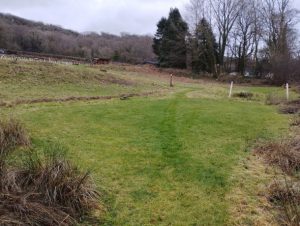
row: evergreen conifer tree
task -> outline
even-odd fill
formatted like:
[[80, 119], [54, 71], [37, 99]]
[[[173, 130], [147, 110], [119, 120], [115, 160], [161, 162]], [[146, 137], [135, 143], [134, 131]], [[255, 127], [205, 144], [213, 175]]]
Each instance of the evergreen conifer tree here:
[[162, 67], [186, 68], [186, 56], [187, 52], [186, 39], [188, 31], [188, 25], [183, 19], [178, 9], [177, 8], [171, 9], [169, 15], [168, 19], [162, 18], [157, 25], [157, 32], [154, 39], [153, 49], [156, 55], [158, 56], [159, 64]]
[[214, 35], [212, 29], [210, 25], [205, 18], [203, 18], [198, 25], [195, 32], [194, 37], [192, 40], [192, 67], [193, 71], [197, 73], [202, 72], [207, 72], [213, 74], [216, 78], [217, 74], [216, 67], [218, 56], [217, 49], [218, 51], [218, 46]]

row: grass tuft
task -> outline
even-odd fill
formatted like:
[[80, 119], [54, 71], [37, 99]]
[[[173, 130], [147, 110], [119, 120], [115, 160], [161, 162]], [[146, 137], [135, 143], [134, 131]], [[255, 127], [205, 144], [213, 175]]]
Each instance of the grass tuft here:
[[7, 156], [11, 150], [18, 146], [29, 146], [30, 144], [30, 140], [28, 135], [22, 124], [18, 121], [13, 119], [7, 120], [9, 121], [0, 120], [0, 154], [1, 158], [0, 159], [0, 165], [1, 169]]
[[20, 123], [14, 120], [6, 122], [1, 121], [1, 150], [0, 157], [2, 161], [2, 166], [0, 169], [0, 225], [61, 225], [65, 226], [77, 224], [84, 216], [90, 215], [92, 211], [102, 209], [99, 203], [99, 195], [89, 173], [84, 173], [70, 163], [65, 157], [66, 149], [58, 145], [45, 146], [44, 155], [39, 154], [34, 150], [27, 150], [22, 163], [17, 166], [11, 166], [4, 160], [12, 152], [8, 151], [19, 145], [29, 145], [29, 139], [25, 131]]

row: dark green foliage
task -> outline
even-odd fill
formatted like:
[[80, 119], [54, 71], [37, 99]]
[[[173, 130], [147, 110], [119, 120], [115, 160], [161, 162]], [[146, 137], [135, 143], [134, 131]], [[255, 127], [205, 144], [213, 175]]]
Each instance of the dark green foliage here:
[[162, 67], [186, 68], [186, 56], [187, 52], [186, 39], [188, 31], [188, 26], [181, 16], [179, 11], [176, 7], [175, 9], [171, 9], [169, 15], [168, 19], [162, 18], [157, 25], [158, 29], [154, 39], [153, 49], [155, 54], [158, 56], [159, 64]]
[[196, 29], [194, 36], [191, 41], [192, 63], [192, 68], [195, 73], [203, 72], [207, 72], [213, 74], [215, 77], [217, 74], [216, 70], [217, 56], [217, 52], [218, 46], [216, 42], [214, 34], [213, 35], [212, 29], [210, 25], [204, 17], [200, 22]]
[[161, 50], [162, 39], [164, 35], [165, 28], [167, 23], [167, 19], [163, 17], [158, 23], [157, 26], [157, 33], [156, 31], [155, 37], [153, 41], [153, 49], [154, 53], [158, 56], [160, 56]]

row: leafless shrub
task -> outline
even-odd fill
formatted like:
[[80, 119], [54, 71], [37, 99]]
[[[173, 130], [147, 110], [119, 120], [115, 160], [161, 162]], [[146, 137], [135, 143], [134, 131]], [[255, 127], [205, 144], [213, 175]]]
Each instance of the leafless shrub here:
[[280, 112], [286, 114], [295, 114], [299, 112], [300, 108], [300, 101], [298, 100], [294, 100], [296, 101], [292, 101], [288, 102], [280, 108]]
[[242, 91], [242, 92], [237, 93], [233, 94], [233, 97], [243, 98], [248, 99], [250, 99], [254, 96], [253, 93], [247, 92]]
[[300, 126], [300, 117], [298, 116], [294, 118], [290, 125], [296, 127], [296, 126]]
[[269, 94], [268, 96], [267, 94], [266, 100], [266, 104], [269, 105], [279, 105], [286, 102], [286, 99], [283, 97], [273, 94]]
[[272, 142], [256, 149], [256, 153], [262, 155], [267, 162], [268, 164], [279, 167], [282, 171], [288, 174], [292, 174], [299, 170], [300, 168], [300, 140], [298, 139], [293, 139], [291, 140], [284, 140], [280, 142]]
[[300, 221], [300, 186], [299, 184], [287, 179], [283, 180], [276, 180], [269, 186], [268, 191], [267, 199], [281, 209], [281, 213], [280, 218], [280, 222], [284, 225], [298, 226]]

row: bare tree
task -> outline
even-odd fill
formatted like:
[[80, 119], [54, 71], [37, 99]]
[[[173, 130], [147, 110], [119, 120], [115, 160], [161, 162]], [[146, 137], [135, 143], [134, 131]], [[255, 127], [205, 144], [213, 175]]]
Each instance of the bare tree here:
[[190, 0], [186, 7], [186, 19], [189, 24], [189, 27], [192, 33], [194, 33], [199, 24], [202, 18], [203, 19], [204, 18], [210, 22], [211, 25], [212, 23], [212, 8], [210, 2], [205, 0]]
[[286, 54], [289, 52], [291, 43], [288, 42], [288, 38], [294, 28], [295, 25], [298, 21], [298, 11], [291, 7], [291, 0], [265, 0], [262, 5], [262, 9], [261, 13], [263, 17], [264, 21], [265, 33], [265, 41], [269, 48], [270, 54], [278, 52]]
[[294, 73], [290, 71], [291, 67], [289, 67], [291, 61], [292, 53], [292, 49], [295, 43], [293, 39], [294, 29], [295, 24], [298, 22], [298, 11], [291, 7], [291, 0], [265, 0], [262, 5], [262, 13], [264, 24], [264, 40], [266, 44], [267, 50], [268, 55], [270, 60], [272, 70], [274, 74], [275, 82], [279, 84], [285, 82], [289, 79], [289, 75]]
[[210, 5], [213, 11], [214, 17], [214, 18], [218, 32], [219, 37], [219, 62], [222, 67], [224, 64], [224, 60], [226, 49], [229, 40], [229, 35], [239, 15], [241, 9], [243, 5], [243, 1], [237, 0], [210, 0]]
[[250, 0], [244, 3], [238, 16], [236, 22], [234, 35], [236, 40], [234, 48], [237, 56], [237, 67], [239, 72], [243, 75], [245, 75], [246, 64], [248, 59], [253, 53], [256, 48], [258, 48], [257, 37], [256, 38], [257, 32], [257, 19], [256, 14], [257, 8], [254, 0]]

